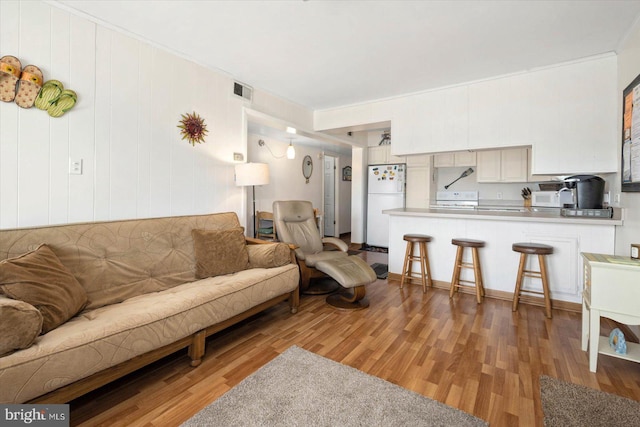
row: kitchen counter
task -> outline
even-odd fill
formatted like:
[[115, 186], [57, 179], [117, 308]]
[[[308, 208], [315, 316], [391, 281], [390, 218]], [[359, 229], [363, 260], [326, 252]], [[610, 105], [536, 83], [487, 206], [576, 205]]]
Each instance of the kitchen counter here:
[[536, 222], [576, 224], [611, 225], [623, 225], [623, 213], [621, 208], [614, 208], [614, 218], [565, 217], [560, 215], [560, 208], [534, 208], [499, 206], [480, 206], [473, 209], [465, 208], [461, 209], [441, 208], [417, 209], [419, 208], [401, 208], [385, 210], [382, 212], [391, 216], [420, 217], [472, 219], [497, 221]]
[[[437, 286], [447, 287], [452, 275], [456, 249], [451, 243], [452, 238], [466, 238], [482, 240], [487, 243], [479, 252], [484, 284], [488, 296], [510, 300], [513, 294], [520, 255], [512, 250], [512, 244], [518, 242], [533, 242], [551, 245], [555, 250], [547, 259], [552, 302], [555, 308], [562, 307], [576, 310], [580, 308], [583, 285], [581, 252], [613, 253], [615, 248], [615, 227], [622, 224], [622, 209], [614, 209], [614, 218], [581, 218], [561, 216], [559, 209], [529, 209], [521, 206], [515, 211], [506, 211], [513, 207], [481, 205], [481, 209], [443, 209], [439, 208], [423, 209], [402, 208], [385, 210], [389, 220], [389, 256], [388, 261], [390, 277], [401, 275], [406, 245], [402, 235], [413, 233], [425, 234], [432, 237], [428, 247], [432, 276]], [[541, 291], [540, 280], [526, 278], [524, 288]], [[537, 261], [533, 259], [531, 267], [537, 267]]]

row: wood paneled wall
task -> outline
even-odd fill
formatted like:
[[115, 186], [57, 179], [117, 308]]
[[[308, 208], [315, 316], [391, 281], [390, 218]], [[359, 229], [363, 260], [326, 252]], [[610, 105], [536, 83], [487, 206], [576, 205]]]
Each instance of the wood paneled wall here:
[[[14, 103], [0, 102], [0, 228], [102, 220], [194, 214], [218, 211], [235, 211], [244, 216], [245, 191], [233, 183], [233, 152], [241, 152], [246, 156], [246, 120], [243, 110], [246, 102], [232, 94], [233, 78], [205, 68], [176, 55], [41, 1], [0, 1], [0, 56], [11, 55], [18, 57], [24, 66], [31, 64], [38, 66], [44, 74], [44, 80], [55, 79], [78, 93], [78, 104], [61, 118], [50, 118], [47, 113], [36, 108], [21, 109]], [[256, 92], [252, 107], [311, 128], [312, 112], [267, 93]], [[194, 111], [205, 119], [209, 132], [206, 143], [193, 146], [181, 139], [177, 126], [182, 114]], [[83, 159], [83, 175], [69, 175], [69, 159]]]

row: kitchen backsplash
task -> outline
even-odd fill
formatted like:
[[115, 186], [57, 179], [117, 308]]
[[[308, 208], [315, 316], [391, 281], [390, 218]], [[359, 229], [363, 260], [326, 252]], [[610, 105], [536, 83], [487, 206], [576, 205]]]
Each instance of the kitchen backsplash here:
[[[524, 187], [528, 187], [533, 191], [538, 191], [539, 189], [537, 182], [507, 183], [478, 183], [476, 179], [475, 167], [471, 167], [474, 169], [474, 173], [456, 182], [448, 188], [448, 191], [478, 191], [480, 200], [497, 200], [514, 201], [520, 203], [523, 201], [521, 192]], [[451, 168], [436, 168], [436, 191], [445, 191], [444, 186], [450, 183], [459, 177], [467, 168], [465, 167], [453, 167]], [[611, 186], [611, 180], [615, 178], [615, 174], [602, 174], [601, 176], [607, 183], [605, 187], [605, 193]]]

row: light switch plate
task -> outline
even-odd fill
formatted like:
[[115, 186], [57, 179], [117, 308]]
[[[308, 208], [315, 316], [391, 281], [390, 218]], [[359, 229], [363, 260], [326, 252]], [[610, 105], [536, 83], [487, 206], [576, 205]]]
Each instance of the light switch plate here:
[[72, 175], [82, 175], [83, 171], [83, 160], [81, 159], [70, 159], [69, 164], [69, 174]]

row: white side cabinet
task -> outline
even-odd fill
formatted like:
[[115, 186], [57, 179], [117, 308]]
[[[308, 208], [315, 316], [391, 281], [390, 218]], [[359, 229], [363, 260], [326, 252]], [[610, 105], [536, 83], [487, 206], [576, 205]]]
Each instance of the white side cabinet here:
[[481, 151], [477, 153], [477, 182], [481, 182], [485, 183], [492, 182], [511, 182], [515, 183], [528, 181], [528, 157], [526, 148], [516, 148], [514, 149], [493, 150]]
[[461, 167], [476, 166], [476, 153], [468, 151], [460, 151], [462, 152], [448, 153], [443, 153], [434, 155], [434, 167]]
[[422, 155], [413, 155], [407, 156], [405, 206], [408, 208], [428, 208], [431, 203], [431, 194], [434, 187], [432, 161], [432, 156], [424, 154]]
[[600, 317], [606, 317], [627, 325], [640, 325], [640, 313], [638, 309], [638, 302], [640, 298], [640, 261], [635, 260], [628, 257], [591, 253], [581, 253], [584, 260], [584, 282], [582, 320], [582, 335], [581, 346], [583, 351], [589, 350], [589, 370], [596, 373], [597, 367], [598, 353], [640, 363], [640, 344], [627, 341], [627, 354], [617, 354], [610, 346], [606, 336], [600, 336]]
[[395, 156], [391, 155], [391, 145], [382, 145], [378, 146], [368, 147], [368, 165], [382, 164], [386, 164], [405, 163], [407, 159], [403, 156]]

